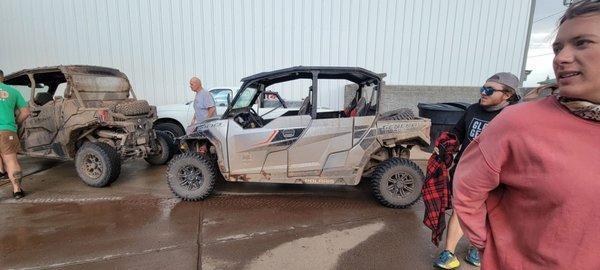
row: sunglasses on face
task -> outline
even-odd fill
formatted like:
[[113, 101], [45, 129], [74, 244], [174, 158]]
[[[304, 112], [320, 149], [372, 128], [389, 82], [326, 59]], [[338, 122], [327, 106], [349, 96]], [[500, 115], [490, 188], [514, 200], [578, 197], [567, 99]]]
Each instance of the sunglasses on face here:
[[491, 87], [481, 87], [480, 89], [480, 93], [486, 95], [486, 96], [490, 96], [494, 94], [494, 92], [498, 91], [501, 92], [505, 92], [502, 90], [497, 90]]

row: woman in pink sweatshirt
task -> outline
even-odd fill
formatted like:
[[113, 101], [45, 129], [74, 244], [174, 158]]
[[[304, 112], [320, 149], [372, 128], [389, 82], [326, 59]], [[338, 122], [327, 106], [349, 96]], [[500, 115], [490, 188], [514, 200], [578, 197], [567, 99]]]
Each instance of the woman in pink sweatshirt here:
[[553, 65], [560, 94], [537, 101], [511, 106], [498, 115], [481, 135], [474, 140], [464, 153], [456, 173], [454, 183], [454, 206], [464, 231], [471, 243], [482, 251], [482, 269], [600, 269], [600, 210], [596, 204], [600, 198], [600, 0], [585, 0], [570, 7], [561, 19], [557, 36], [553, 46], [555, 54]]

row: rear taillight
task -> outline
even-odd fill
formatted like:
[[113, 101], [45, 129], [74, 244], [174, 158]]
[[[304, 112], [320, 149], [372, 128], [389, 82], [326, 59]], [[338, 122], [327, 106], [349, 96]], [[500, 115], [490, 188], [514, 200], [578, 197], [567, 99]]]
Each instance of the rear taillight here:
[[105, 109], [102, 109], [97, 111], [97, 117], [100, 122], [107, 122], [109, 117], [109, 111]]

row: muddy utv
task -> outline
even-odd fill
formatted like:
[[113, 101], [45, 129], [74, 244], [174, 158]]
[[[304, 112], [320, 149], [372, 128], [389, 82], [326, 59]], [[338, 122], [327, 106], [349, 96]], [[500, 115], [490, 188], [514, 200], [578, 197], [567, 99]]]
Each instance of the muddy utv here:
[[152, 124], [156, 117], [156, 108], [150, 105], [144, 100], [137, 100], [126, 75], [115, 69], [92, 66], [57, 66], [23, 70], [6, 76], [5, 83], [13, 86], [19, 90], [28, 102], [31, 114], [19, 129], [19, 135], [22, 145], [22, 155], [67, 160], [74, 160], [78, 175], [86, 184], [96, 187], [106, 186], [118, 178], [122, 162], [129, 159], [144, 158], [151, 164], [165, 164], [172, 156], [173, 146], [169, 144], [168, 135], [152, 130]]
[[[260, 74], [241, 79], [243, 84], [227, 110], [220, 119], [206, 121], [197, 128], [194, 133], [180, 137], [180, 147], [183, 153], [173, 158], [169, 163], [167, 173], [168, 184], [175, 195], [185, 200], [193, 201], [206, 198], [212, 192], [216, 179], [223, 178], [228, 181], [306, 184], [356, 185], [365, 177], [369, 179], [374, 198], [387, 207], [404, 208], [413, 204], [418, 200], [424, 179], [423, 171], [410, 159], [410, 149], [416, 146], [428, 147], [430, 123], [428, 119], [415, 117], [410, 109], [400, 109], [383, 114], [378, 113], [384, 74], [377, 74], [361, 68], [335, 67], [295, 67]], [[288, 111], [275, 119], [267, 119], [252, 107], [263, 93], [287, 88], [291, 82], [306, 90], [307, 95], [299, 109]], [[355, 84], [352, 101], [342, 110], [324, 110], [320, 108], [319, 98], [342, 89], [344, 84], [334, 88], [332, 82], [338, 80]], [[304, 85], [295, 82], [304, 81]]]

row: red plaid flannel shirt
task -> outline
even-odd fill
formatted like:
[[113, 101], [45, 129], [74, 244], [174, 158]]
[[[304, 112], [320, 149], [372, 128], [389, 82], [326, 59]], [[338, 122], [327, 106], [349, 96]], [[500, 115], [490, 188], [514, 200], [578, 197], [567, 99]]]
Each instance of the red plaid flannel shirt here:
[[453, 159], [453, 154], [456, 153], [460, 145], [459, 141], [455, 135], [447, 132], [442, 132], [434, 144], [436, 149], [428, 161], [426, 179], [421, 192], [425, 206], [425, 213], [423, 223], [432, 230], [432, 242], [438, 246], [446, 226], [445, 218], [444, 214], [446, 210], [451, 208], [451, 194], [449, 174], [449, 168], [451, 167]]

